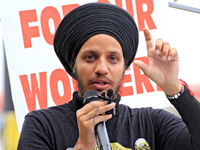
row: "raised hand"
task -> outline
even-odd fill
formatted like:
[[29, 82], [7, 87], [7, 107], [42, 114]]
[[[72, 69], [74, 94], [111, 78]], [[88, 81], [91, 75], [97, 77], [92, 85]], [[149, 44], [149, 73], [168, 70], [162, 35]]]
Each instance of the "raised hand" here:
[[166, 42], [165, 41], [164, 43], [162, 39], [157, 39], [154, 47], [154, 42], [149, 30], [145, 27], [143, 31], [145, 37], [147, 49], [147, 52], [149, 63], [148, 65], [138, 60], [134, 61], [134, 64], [138, 66], [144, 73], [144, 74], [152, 80], [161, 87], [162, 90], [168, 95], [174, 95], [178, 93], [181, 89], [181, 83], [178, 78], [179, 66], [179, 60], [177, 50], [174, 48], [170, 48], [170, 44]]

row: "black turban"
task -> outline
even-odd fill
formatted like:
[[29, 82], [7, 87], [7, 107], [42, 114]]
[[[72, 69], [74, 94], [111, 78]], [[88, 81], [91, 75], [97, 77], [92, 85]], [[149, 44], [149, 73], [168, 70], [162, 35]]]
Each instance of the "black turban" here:
[[125, 62], [126, 69], [132, 62], [135, 56], [137, 50], [138, 44], [138, 30], [135, 22], [132, 17], [128, 12], [121, 8], [117, 6], [111, 4], [99, 3], [89, 3], [80, 6], [76, 8], [66, 15], [61, 22], [57, 29], [54, 39], [54, 48], [57, 55], [64, 67], [67, 72], [74, 78], [73, 69], [74, 64], [79, 51], [85, 42], [90, 38], [95, 35], [100, 34], [106, 34], [111, 36], [115, 38], [119, 42], [121, 46], [123, 51], [123, 55]]

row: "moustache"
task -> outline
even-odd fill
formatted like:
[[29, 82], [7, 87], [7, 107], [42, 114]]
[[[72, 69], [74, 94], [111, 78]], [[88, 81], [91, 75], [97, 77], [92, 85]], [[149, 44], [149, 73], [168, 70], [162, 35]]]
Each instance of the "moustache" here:
[[104, 76], [101, 75], [96, 77], [95, 77], [88, 80], [88, 84], [90, 84], [94, 82], [94, 81], [99, 79], [104, 80], [106, 80], [109, 84], [113, 84], [114, 82], [114, 81], [103, 75]]

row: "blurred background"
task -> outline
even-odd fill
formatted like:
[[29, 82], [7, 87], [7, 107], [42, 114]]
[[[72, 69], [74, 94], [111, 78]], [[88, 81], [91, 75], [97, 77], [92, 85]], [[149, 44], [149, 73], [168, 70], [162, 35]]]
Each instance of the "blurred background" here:
[[[1, 13], [0, 16], [0, 150], [14, 150], [16, 149], [19, 137], [19, 132], [18, 134], [14, 109], [12, 101], [9, 79], [7, 68], [6, 59], [4, 50], [4, 46], [2, 37], [1, 18]], [[181, 16], [184, 12], [184, 15], [191, 15], [191, 13], [198, 14], [200, 15], [200, 0], [169, 0], [169, 18], [173, 18], [171, 19], [178, 21], [175, 17], [176, 16]], [[193, 91], [198, 94], [196, 96], [200, 101], [200, 93], [199, 91]], [[198, 84], [194, 84], [195, 88], [193, 89], [200, 89], [196, 86], [200, 87], [200, 85]], [[194, 17], [194, 22], [191, 22], [195, 24], [195, 19]], [[176, 24], [176, 22], [172, 23]], [[199, 82], [196, 83], [200, 83], [200, 80]], [[188, 27], [190, 26], [189, 24]]]

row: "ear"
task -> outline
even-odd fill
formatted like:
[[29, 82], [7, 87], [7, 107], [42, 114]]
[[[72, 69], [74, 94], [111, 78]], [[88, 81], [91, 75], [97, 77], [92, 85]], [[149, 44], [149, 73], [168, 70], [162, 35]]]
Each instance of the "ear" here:
[[74, 63], [73, 70], [73, 75], [75, 72], [75, 68], [76, 68]]
[[74, 64], [73, 69], [73, 74], [75, 74], [76, 70], [76, 64]]
[[122, 76], [123, 78], [127, 69], [124, 65], [124, 67]]

